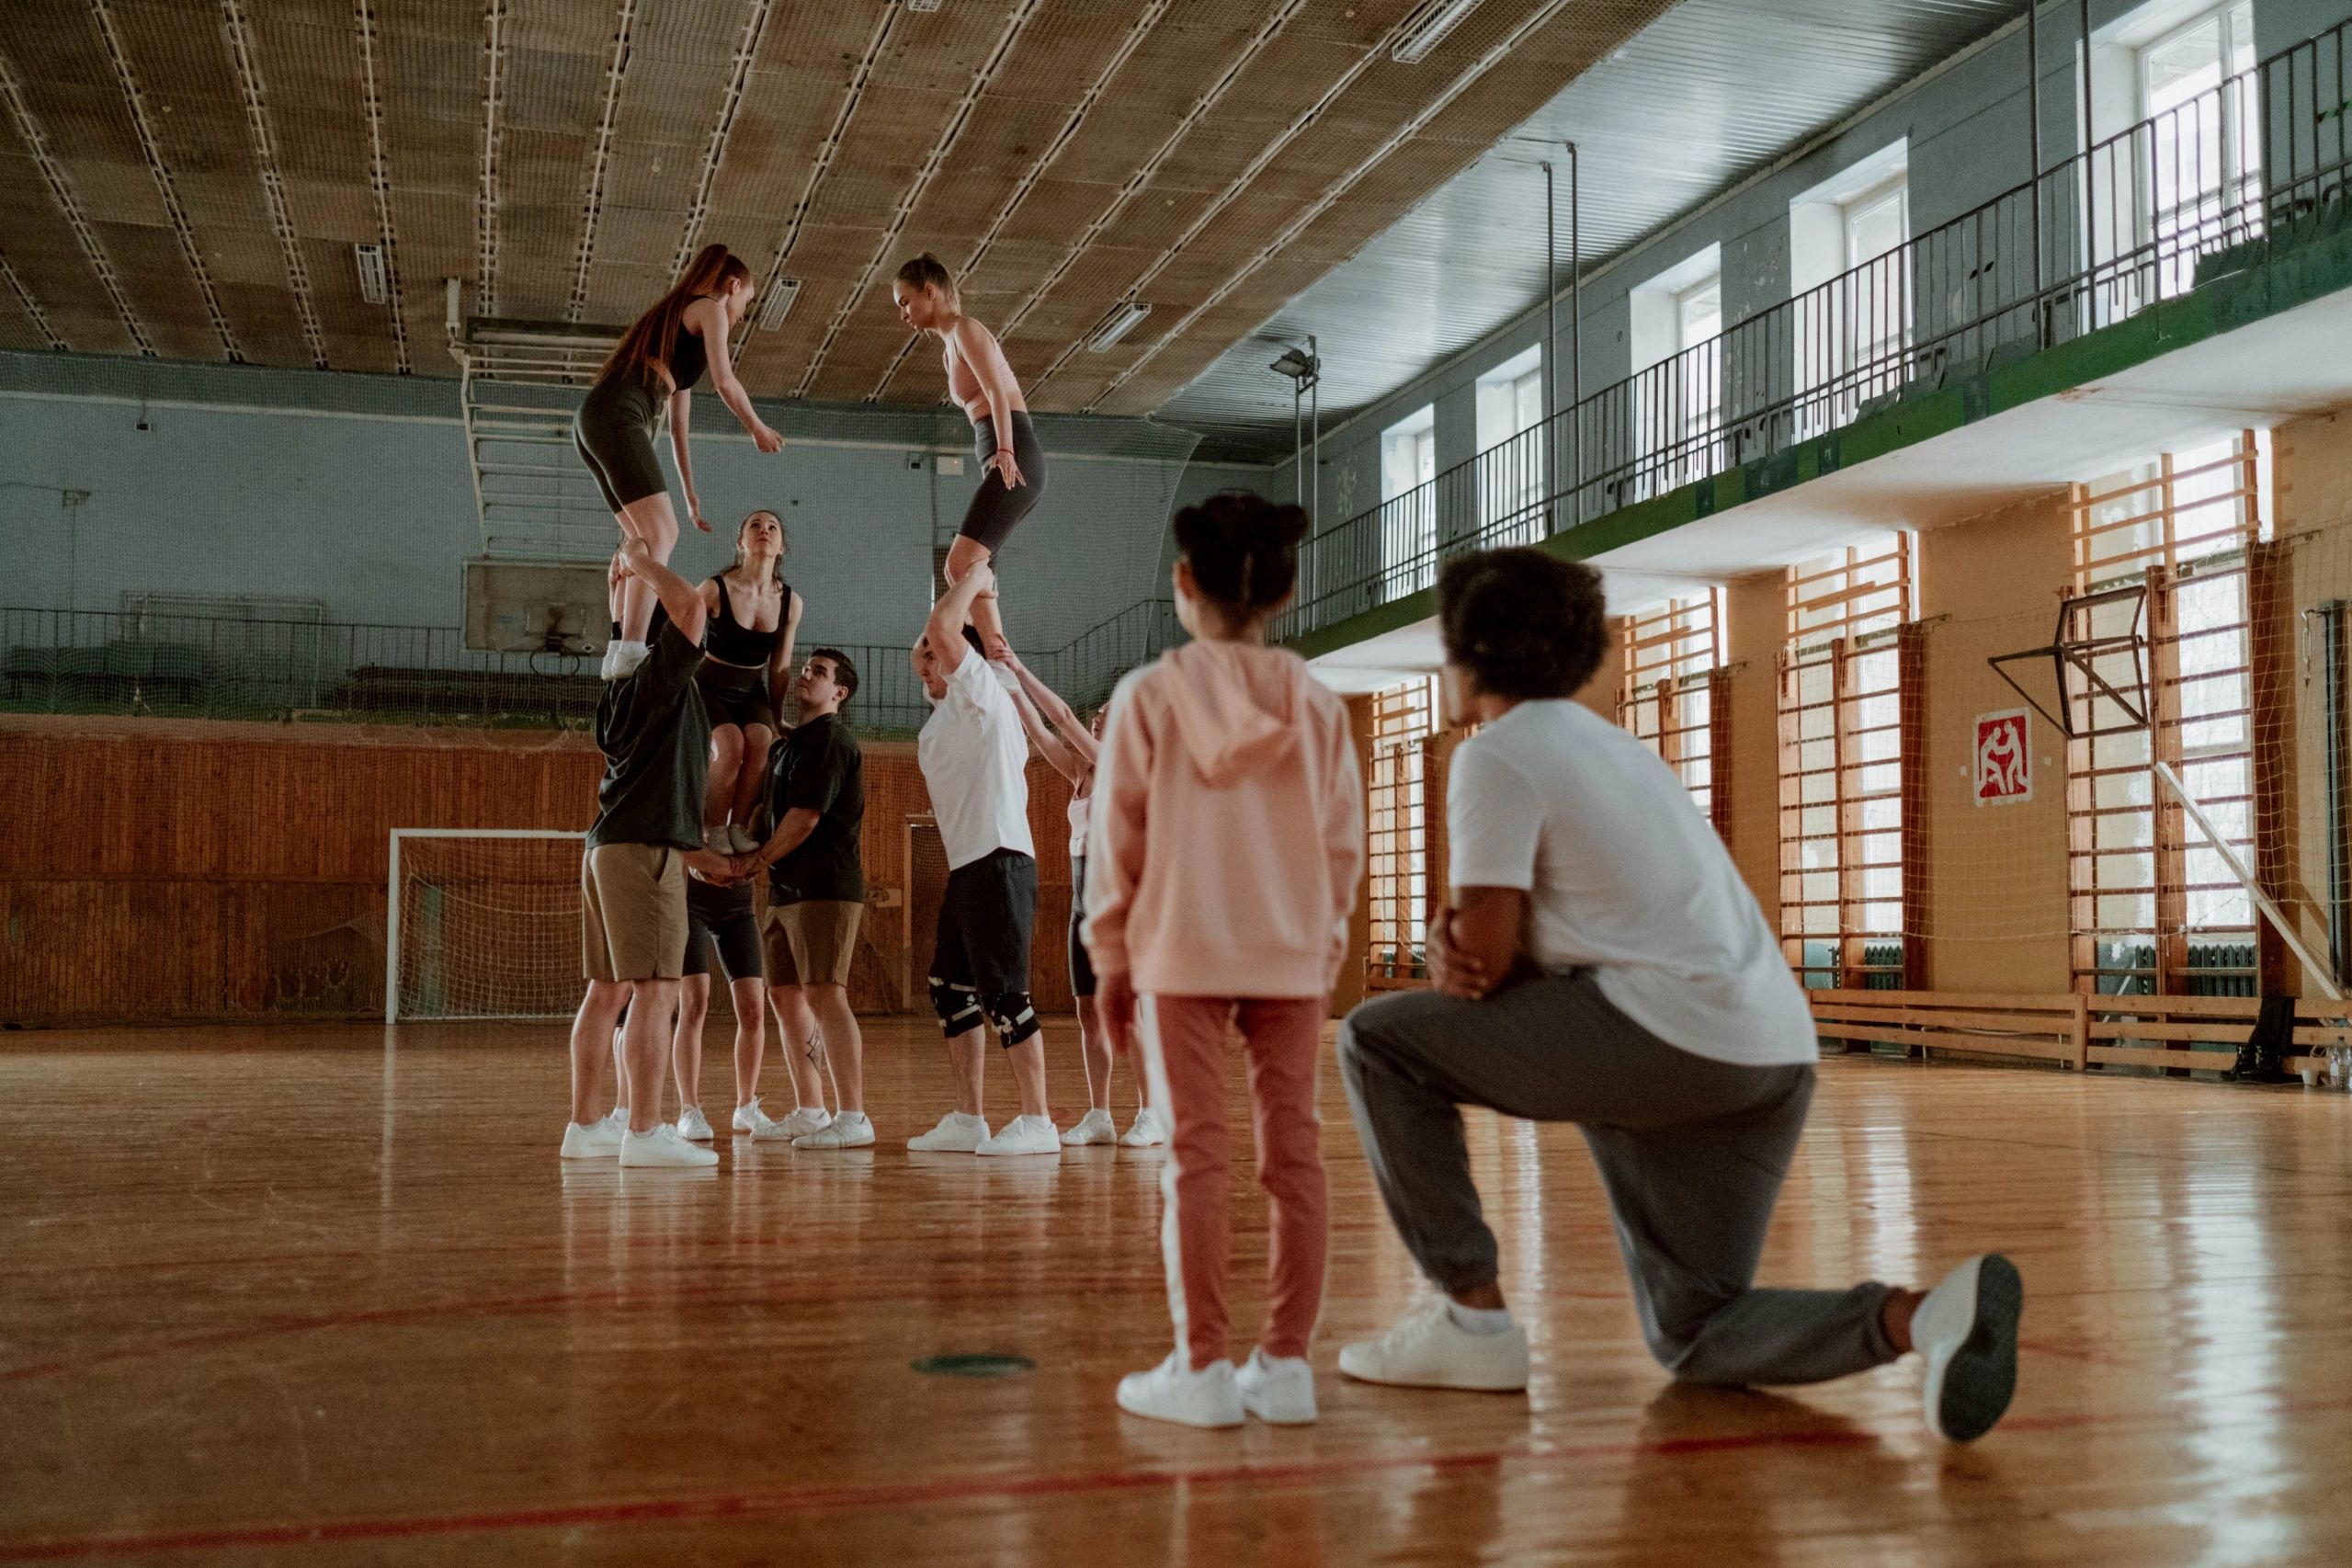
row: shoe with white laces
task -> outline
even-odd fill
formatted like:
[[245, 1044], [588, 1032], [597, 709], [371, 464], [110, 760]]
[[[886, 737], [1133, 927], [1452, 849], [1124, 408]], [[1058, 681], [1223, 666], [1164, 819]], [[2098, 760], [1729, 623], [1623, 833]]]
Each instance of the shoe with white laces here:
[[739, 855], [755, 853], [762, 847], [762, 841], [748, 824], [733, 824], [729, 831], [733, 852]]
[[796, 1149], [839, 1150], [869, 1147], [875, 1143], [875, 1132], [869, 1119], [863, 1111], [844, 1111], [824, 1127], [794, 1139], [791, 1145]]
[[1163, 1145], [1166, 1140], [1166, 1129], [1157, 1111], [1150, 1107], [1139, 1108], [1130, 1130], [1118, 1140], [1125, 1147], [1147, 1147]]
[[629, 1131], [630, 1117], [627, 1108], [618, 1106], [603, 1119], [602, 1124], [609, 1129], [616, 1141]]
[[676, 1126], [681, 1136], [691, 1142], [709, 1142], [714, 1139], [713, 1130], [699, 1106], [689, 1106], [683, 1108]]
[[981, 1155], [1020, 1155], [1058, 1154], [1062, 1146], [1059, 1131], [1049, 1116], [1023, 1116], [1015, 1118], [994, 1135], [979, 1143], [973, 1152]]
[[951, 1111], [931, 1131], [909, 1140], [906, 1146], [912, 1152], [972, 1153], [989, 1138], [990, 1131], [983, 1117]]
[[617, 1156], [620, 1148], [620, 1135], [608, 1118], [587, 1123], [568, 1123], [562, 1142], [561, 1157], [567, 1160], [610, 1158]]
[[703, 848], [721, 856], [731, 856], [734, 853], [731, 829], [725, 824], [705, 826], [702, 839]]
[[1090, 1108], [1078, 1123], [1061, 1134], [1061, 1142], [1066, 1146], [1080, 1146], [1114, 1142], [1118, 1136], [1116, 1125], [1107, 1109]]
[[807, 1134], [821, 1131], [831, 1124], [832, 1115], [820, 1108], [800, 1107], [786, 1118], [770, 1121], [767, 1129], [755, 1132], [755, 1138], [761, 1141], [779, 1141], [790, 1142]]
[[747, 1102], [735, 1108], [731, 1118], [732, 1130], [737, 1133], [756, 1136], [762, 1129], [776, 1126], [774, 1120], [767, 1116], [761, 1107], [759, 1098], [756, 1096]]
[[648, 1167], [704, 1167], [716, 1165], [720, 1160], [714, 1150], [701, 1148], [680, 1136], [676, 1126], [662, 1123], [644, 1135], [631, 1131], [624, 1136], [619, 1151], [619, 1164], [625, 1168]]
[[1312, 1366], [1304, 1358], [1267, 1357], [1262, 1348], [1256, 1349], [1233, 1376], [1245, 1412], [1271, 1424], [1298, 1425], [1316, 1422], [1318, 1415]]
[[2022, 1281], [2014, 1265], [2000, 1254], [1973, 1256], [1950, 1272], [1917, 1306], [1911, 1325], [1912, 1344], [1925, 1358], [1924, 1406], [1928, 1426], [1946, 1441], [1969, 1442], [1983, 1435], [2004, 1415], [2013, 1395], [2016, 1379], [2017, 1330], [2022, 1309]]
[[1344, 1346], [1337, 1358], [1341, 1372], [1354, 1379], [1374, 1383], [1491, 1392], [1524, 1392], [1528, 1377], [1528, 1346], [1524, 1332], [1516, 1323], [1498, 1334], [1476, 1335], [1461, 1327], [1452, 1317], [1443, 1298], [1402, 1319], [1381, 1338]]
[[1232, 1427], [1244, 1424], [1244, 1407], [1231, 1361], [1221, 1358], [1197, 1371], [1187, 1368], [1182, 1352], [1176, 1352], [1152, 1369], [1122, 1377], [1116, 1394], [1119, 1409], [1139, 1416], [1199, 1427]]

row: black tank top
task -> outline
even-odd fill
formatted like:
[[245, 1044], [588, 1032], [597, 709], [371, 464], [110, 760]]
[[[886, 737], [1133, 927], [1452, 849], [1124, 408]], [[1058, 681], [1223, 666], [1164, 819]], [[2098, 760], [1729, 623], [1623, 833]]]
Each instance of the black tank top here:
[[728, 664], [747, 667], [765, 667], [781, 640], [785, 621], [789, 617], [792, 591], [782, 584], [778, 628], [763, 631], [743, 626], [733, 618], [725, 576], [715, 577], [719, 602], [717, 613], [708, 621], [704, 646], [707, 654]]
[[687, 391], [698, 384], [708, 368], [708, 358], [703, 340], [698, 335], [687, 331], [681, 322], [669, 351], [667, 361], [675, 391]]

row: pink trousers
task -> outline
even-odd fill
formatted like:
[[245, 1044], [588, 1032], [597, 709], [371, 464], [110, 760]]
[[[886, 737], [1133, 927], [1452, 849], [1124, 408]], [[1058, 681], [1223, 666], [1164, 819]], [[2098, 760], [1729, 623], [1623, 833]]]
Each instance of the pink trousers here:
[[1139, 1029], [1154, 1100], [1170, 1120], [1171, 1140], [1163, 1175], [1163, 1249], [1177, 1347], [1196, 1370], [1231, 1355], [1226, 1304], [1229, 1152], [1226, 1115], [1226, 1051], [1237, 1028], [1244, 1045], [1255, 1121], [1258, 1176], [1271, 1210], [1267, 1323], [1260, 1343], [1267, 1355], [1300, 1358], [1307, 1355], [1324, 1296], [1328, 1237], [1327, 1189], [1319, 1153], [1316, 1070], [1327, 998], [1227, 998], [1160, 995], [1140, 999]]

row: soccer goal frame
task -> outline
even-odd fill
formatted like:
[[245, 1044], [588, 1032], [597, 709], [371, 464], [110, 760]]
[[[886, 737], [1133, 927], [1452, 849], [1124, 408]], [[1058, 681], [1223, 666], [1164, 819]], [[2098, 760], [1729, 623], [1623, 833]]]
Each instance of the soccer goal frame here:
[[396, 1024], [399, 1017], [402, 913], [401, 881], [403, 841], [411, 839], [503, 839], [533, 840], [565, 839], [585, 842], [585, 831], [571, 830], [411, 828], [392, 828], [389, 834], [384, 1017], [388, 1025]]

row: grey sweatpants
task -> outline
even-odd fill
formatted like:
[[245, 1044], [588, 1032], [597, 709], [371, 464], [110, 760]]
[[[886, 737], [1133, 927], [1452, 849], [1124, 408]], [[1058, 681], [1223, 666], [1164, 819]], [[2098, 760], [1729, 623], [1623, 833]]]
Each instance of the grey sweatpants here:
[[1763, 1068], [1722, 1063], [1672, 1047], [1642, 1028], [1607, 1001], [1589, 971], [1525, 983], [1476, 1004], [1423, 992], [1390, 995], [1359, 1006], [1341, 1026], [1337, 1052], [1356, 1122], [1380, 1189], [1403, 1240], [1428, 1278], [1447, 1291], [1463, 1291], [1497, 1279], [1497, 1250], [1471, 1179], [1459, 1105], [1480, 1105], [1519, 1119], [1577, 1123], [1602, 1175], [1647, 1345], [1676, 1378], [1704, 1383], [1788, 1384], [1835, 1379], [1895, 1359], [1880, 1320], [1889, 1287], [1867, 1282], [1843, 1291], [1751, 1288], [1778, 1188], [1801, 1134], [1815, 1078], [1810, 1064]]

